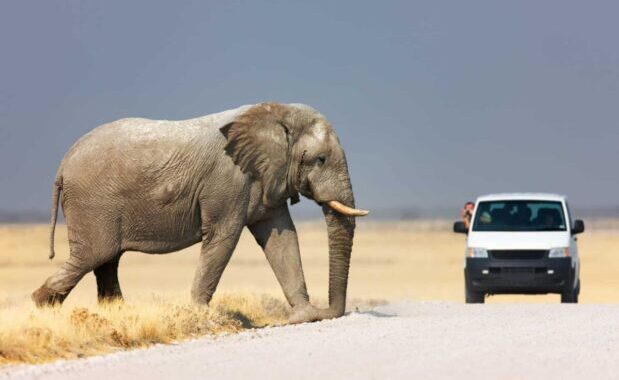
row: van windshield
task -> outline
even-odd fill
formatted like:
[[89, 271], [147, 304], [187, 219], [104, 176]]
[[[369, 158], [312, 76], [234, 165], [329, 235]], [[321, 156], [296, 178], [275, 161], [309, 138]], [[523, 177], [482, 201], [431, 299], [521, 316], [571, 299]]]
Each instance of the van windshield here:
[[478, 203], [473, 226], [473, 231], [566, 231], [566, 224], [562, 204], [561, 202], [555, 201], [521, 200], [500, 200], [498, 201], [483, 201]]

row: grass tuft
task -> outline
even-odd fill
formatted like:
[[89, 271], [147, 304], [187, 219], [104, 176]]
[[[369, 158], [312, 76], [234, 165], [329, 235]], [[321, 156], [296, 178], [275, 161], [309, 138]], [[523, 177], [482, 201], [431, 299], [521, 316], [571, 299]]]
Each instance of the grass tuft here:
[[76, 307], [71, 309], [59, 307], [38, 309], [30, 305], [0, 306], [0, 365], [14, 363], [40, 363], [60, 359], [71, 359], [128, 349], [144, 347], [159, 343], [168, 343], [208, 335], [217, 335], [223, 333], [236, 333], [246, 329], [286, 323], [290, 308], [282, 301], [266, 296], [228, 294], [215, 298], [209, 307], [194, 304], [180, 297], [155, 297], [140, 301], [107, 303], [88, 307]]

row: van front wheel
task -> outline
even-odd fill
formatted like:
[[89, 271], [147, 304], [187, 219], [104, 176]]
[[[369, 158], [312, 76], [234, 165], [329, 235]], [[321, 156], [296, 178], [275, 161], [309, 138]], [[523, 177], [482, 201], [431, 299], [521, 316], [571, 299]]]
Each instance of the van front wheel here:
[[577, 284], [576, 288], [568, 290], [568, 291], [562, 293], [561, 296], [561, 303], [578, 303], [578, 300], [580, 288], [580, 280], [578, 280], [578, 284]]
[[465, 301], [467, 304], [476, 303], [484, 303], [485, 295], [484, 293], [475, 291], [472, 290], [467, 287], [465, 287]]

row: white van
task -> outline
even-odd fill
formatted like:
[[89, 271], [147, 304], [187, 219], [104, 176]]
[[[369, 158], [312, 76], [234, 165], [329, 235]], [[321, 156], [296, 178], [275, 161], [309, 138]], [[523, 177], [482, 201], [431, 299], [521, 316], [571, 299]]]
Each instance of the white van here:
[[477, 198], [469, 229], [463, 222], [455, 222], [454, 232], [467, 234], [465, 266], [465, 299], [467, 303], [483, 303], [486, 294], [536, 294], [557, 293], [561, 294], [561, 303], [577, 303], [580, 289], [579, 271], [580, 267], [576, 235], [584, 231], [584, 222], [580, 220], [573, 220], [565, 196], [549, 194], [516, 193], [487, 195]]

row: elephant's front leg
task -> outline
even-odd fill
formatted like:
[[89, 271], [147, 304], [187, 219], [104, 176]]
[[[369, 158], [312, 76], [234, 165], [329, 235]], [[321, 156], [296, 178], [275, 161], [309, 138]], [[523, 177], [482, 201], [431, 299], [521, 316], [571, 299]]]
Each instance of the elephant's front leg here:
[[263, 249], [266, 257], [269, 262], [289, 304], [293, 307], [293, 312], [290, 318], [290, 322], [297, 323], [318, 320], [318, 310], [310, 304], [300, 257], [300, 252], [297, 234], [287, 206], [285, 205], [273, 213], [269, 218], [248, 226], [258, 243]]
[[202, 304], [208, 304], [213, 296], [224, 270], [232, 254], [241, 234], [242, 228], [236, 228], [228, 229], [223, 229], [226, 231], [215, 234], [207, 240], [203, 241], [198, 265], [194, 279], [191, 294], [194, 302]]

